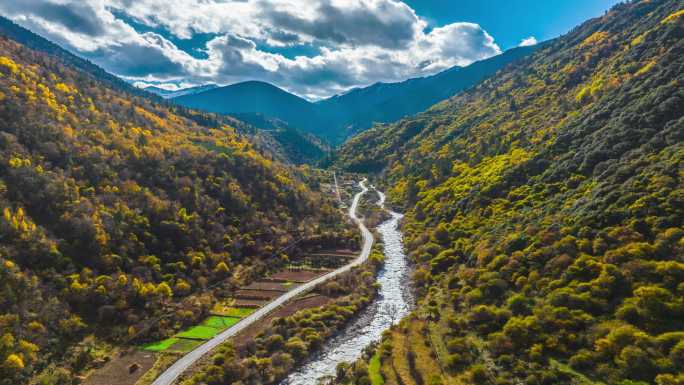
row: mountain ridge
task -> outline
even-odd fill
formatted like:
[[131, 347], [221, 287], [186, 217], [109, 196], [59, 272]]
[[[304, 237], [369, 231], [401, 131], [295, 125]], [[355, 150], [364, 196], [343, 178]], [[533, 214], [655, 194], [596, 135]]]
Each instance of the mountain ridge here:
[[68, 50], [49, 40], [23, 27], [0, 15], [0, 36], [4, 36], [29, 48], [55, 56], [78, 69], [87, 73], [109, 85], [118, 89], [125, 91], [131, 95], [152, 97], [154, 99], [158, 97], [155, 95], [151, 95], [136, 87], [116, 76], [111, 74], [99, 66], [86, 59], [72, 53]]
[[220, 87], [218, 85], [211, 83], [207, 84], [174, 90], [169, 90], [155, 86], [149, 86], [142, 88], [144, 90], [162, 97], [162, 98], [167, 99], [201, 92]]
[[408, 79], [404, 81], [391, 83], [376, 83], [367, 87], [356, 88], [345, 93], [316, 102], [312, 102], [288, 92], [272, 84], [259, 81], [246, 81], [190, 95], [170, 99], [181, 105], [216, 113], [228, 114], [241, 113], [260, 113], [286, 122], [290, 125], [318, 136], [334, 145], [339, 144], [355, 133], [370, 128], [375, 122], [391, 122], [419, 112], [476, 84], [505, 66], [530, 54], [549, 42], [545, 42], [535, 46], [514, 48], [494, 57], [478, 61], [464, 67], [453, 67], [433, 75]]

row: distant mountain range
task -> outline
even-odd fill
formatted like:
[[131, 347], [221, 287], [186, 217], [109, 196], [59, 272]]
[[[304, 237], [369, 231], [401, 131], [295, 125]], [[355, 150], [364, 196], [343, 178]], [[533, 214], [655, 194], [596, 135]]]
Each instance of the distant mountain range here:
[[378, 83], [313, 103], [268, 83], [253, 81], [244, 82], [222, 87], [213, 87], [208, 90], [188, 89], [188, 94], [176, 96], [164, 96], [183, 106], [224, 114], [260, 114], [280, 120], [292, 126], [316, 135], [334, 145], [339, 144], [351, 136], [372, 127], [374, 123], [388, 123], [423, 111], [433, 105], [477, 84], [508, 64], [528, 55], [537, 50], [538, 46], [516, 48], [494, 57], [476, 62], [466, 67], [454, 67], [432, 76], [411, 79], [396, 83]]
[[[263, 122], [278, 121], [287, 126], [288, 130], [295, 129], [314, 135], [333, 145], [341, 144], [350, 137], [371, 127], [376, 123], [389, 123], [421, 112], [438, 102], [449, 98], [491, 76], [508, 64], [534, 52], [539, 46], [515, 48], [495, 57], [476, 62], [466, 67], [454, 67], [432, 76], [411, 79], [396, 83], [378, 83], [317, 102], [311, 102], [268, 83], [256, 81], [249, 81], [221, 87], [211, 84], [172, 91], [153, 86], [140, 89], [107, 72], [98, 66], [19, 26], [6, 18], [0, 17], [0, 35], [4, 35], [33, 49], [54, 55], [115, 88], [136, 95], [170, 100], [179, 105], [211, 112], [236, 116], [251, 122]], [[268, 124], [257, 128], [269, 129]]]
[[173, 91], [154, 86], [150, 86], [143, 88], [146, 91], [150, 92], [159, 96], [165, 99], [169, 99], [186, 95], [194, 94], [220, 87], [215, 84], [207, 84], [205, 85], [197, 86], [193, 87], [185, 88]]
[[257, 81], [247, 81], [202, 92], [180, 96], [172, 99], [176, 103], [184, 106], [222, 114], [242, 114], [244, 118], [248, 114], [259, 114], [285, 122], [290, 126], [296, 127], [323, 137], [315, 128], [320, 118], [314, 104], [306, 100], [270, 84]]

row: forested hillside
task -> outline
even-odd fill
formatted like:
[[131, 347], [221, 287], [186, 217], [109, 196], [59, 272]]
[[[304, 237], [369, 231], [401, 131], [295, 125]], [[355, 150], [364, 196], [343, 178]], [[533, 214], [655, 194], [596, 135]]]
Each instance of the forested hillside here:
[[347, 93], [329, 98], [316, 103], [316, 106], [327, 119], [337, 122], [332, 128], [328, 127], [324, 135], [331, 143], [340, 144], [352, 136], [371, 128], [374, 124], [394, 122], [405, 117], [424, 111], [434, 104], [453, 96], [477, 84], [484, 79], [491, 76], [508, 64], [526, 56], [537, 50], [539, 45], [524, 47], [517, 47], [490, 58], [475, 62], [465, 67], [456, 66], [431, 76], [415, 78], [395, 83], [376, 83], [367, 87], [355, 89]]
[[267, 151], [282, 159], [286, 163], [315, 165], [321, 162], [324, 157], [331, 152], [330, 146], [314, 135], [290, 126], [286, 122], [257, 113], [230, 114], [228, 115], [246, 124], [238, 124], [241, 132], [249, 134], [252, 142], [258, 145], [263, 144]]
[[[652, 0], [618, 5], [604, 16], [589, 21], [473, 89], [437, 105], [425, 113], [392, 125], [379, 126], [351, 140], [341, 151], [338, 165], [356, 171], [383, 172], [393, 204], [406, 207], [406, 245], [417, 267], [414, 277], [422, 295], [415, 317], [385, 336], [369, 374], [376, 384], [381, 374], [386, 384], [564, 384], [684, 384], [684, 34], [684, 11], [680, 0]], [[363, 381], [368, 372], [362, 364], [354, 370], [340, 372], [337, 382]]]
[[307, 186], [305, 170], [298, 171], [266, 159], [228, 125], [203, 125], [206, 118], [190, 111], [169, 108], [119, 90], [113, 90], [89, 72], [78, 71], [59, 57], [34, 51], [6, 38], [0, 38], [0, 267], [0, 384], [22, 384], [39, 372], [42, 383], [62, 383], [56, 378], [71, 379], [93, 359], [93, 339], [82, 339], [93, 332], [98, 340], [120, 343], [139, 337], [139, 332], [195, 322], [212, 306], [206, 288], [222, 281], [227, 290], [286, 262], [278, 250], [300, 238], [315, 238], [332, 245], [350, 235], [339, 230], [341, 216], [328, 201]]

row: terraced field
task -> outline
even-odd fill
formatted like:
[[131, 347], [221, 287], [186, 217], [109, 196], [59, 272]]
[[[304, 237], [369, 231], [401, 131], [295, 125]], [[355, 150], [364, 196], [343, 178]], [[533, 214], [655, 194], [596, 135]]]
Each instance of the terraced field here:
[[236, 291], [234, 298], [216, 304], [212, 310], [211, 315], [200, 324], [184, 329], [172, 337], [166, 339], [141, 346], [142, 350], [158, 353], [188, 353], [205, 341], [210, 339], [238, 322], [280, 295], [327, 272], [324, 268], [313, 270], [300, 268], [295, 270], [286, 269], [276, 273], [262, 280], [254, 282]]
[[231, 306], [224, 303], [217, 303], [212, 310], [212, 314], [221, 316], [232, 317], [243, 318], [249, 315], [255, 311], [255, 308], [239, 307]]
[[144, 350], [154, 352], [177, 353], [185, 353], [192, 350], [204, 341], [209, 339], [224, 330], [232, 326], [242, 318], [251, 313], [255, 309], [237, 308], [226, 308], [226, 313], [230, 313], [235, 315], [212, 315], [206, 319], [199, 325], [188, 328], [178, 333], [174, 336], [160, 341], [147, 344], [140, 347]]

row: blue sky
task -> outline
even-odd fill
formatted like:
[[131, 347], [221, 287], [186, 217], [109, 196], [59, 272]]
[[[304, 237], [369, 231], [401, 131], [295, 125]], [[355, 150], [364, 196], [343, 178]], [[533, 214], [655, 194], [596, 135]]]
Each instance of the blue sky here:
[[533, 36], [539, 41], [551, 39], [567, 32], [575, 26], [590, 18], [599, 16], [614, 5], [621, 2], [617, 0], [496, 0], [479, 0], [465, 1], [443, 0], [405, 0], [416, 12], [427, 20], [431, 26], [438, 26], [457, 21], [472, 21], [477, 23], [490, 33], [496, 40], [502, 49], [507, 49], [518, 45], [522, 39]]
[[304, 97], [315, 100], [380, 81], [393, 82], [413, 77], [430, 75], [454, 66], [462, 66], [484, 59], [521, 44], [533, 44], [562, 34], [589, 18], [599, 16], [619, 1], [615, 0], [404, 0], [251, 0], [175, 0], [171, 3], [167, 0], [24, 0], [0, 2], [1, 14], [100, 65], [109, 71], [139, 86], [154, 85], [169, 89], [212, 83], [223, 85], [249, 80], [266, 81]]

